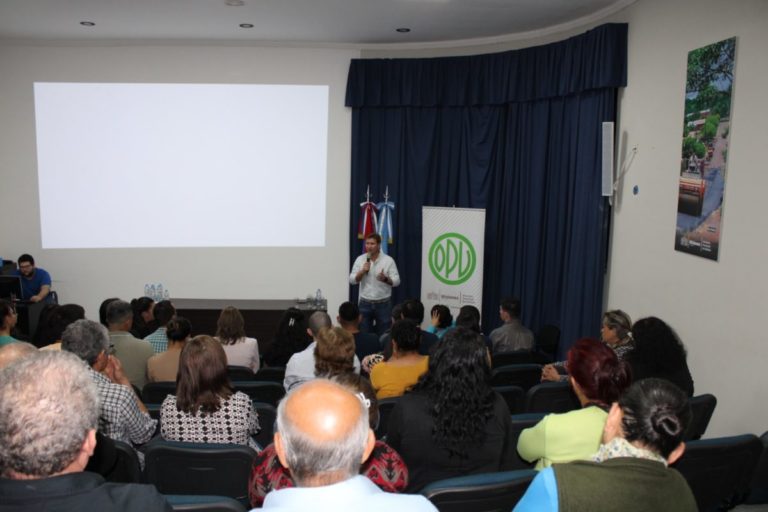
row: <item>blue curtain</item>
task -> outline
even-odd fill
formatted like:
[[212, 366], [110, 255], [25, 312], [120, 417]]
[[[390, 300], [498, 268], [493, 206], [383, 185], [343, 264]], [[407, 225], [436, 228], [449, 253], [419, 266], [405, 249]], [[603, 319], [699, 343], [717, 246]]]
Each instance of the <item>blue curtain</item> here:
[[[610, 208], [601, 196], [601, 122], [615, 120], [616, 89], [626, 84], [626, 24], [608, 24], [559, 43], [490, 55], [431, 59], [390, 59], [354, 60], [350, 66], [346, 104], [352, 107], [351, 262], [362, 250], [356, 234], [363, 195], [369, 184], [375, 200], [380, 200], [387, 186], [396, 205], [394, 220], [396, 238], [388, 253], [396, 259], [403, 282], [393, 295], [395, 302], [421, 294], [421, 206], [450, 206], [486, 209], [483, 321], [486, 332], [500, 324], [497, 305], [504, 295], [521, 297], [524, 323], [534, 329], [551, 322], [561, 327], [561, 354], [580, 336], [599, 334]], [[356, 287], [349, 292], [354, 300]]]

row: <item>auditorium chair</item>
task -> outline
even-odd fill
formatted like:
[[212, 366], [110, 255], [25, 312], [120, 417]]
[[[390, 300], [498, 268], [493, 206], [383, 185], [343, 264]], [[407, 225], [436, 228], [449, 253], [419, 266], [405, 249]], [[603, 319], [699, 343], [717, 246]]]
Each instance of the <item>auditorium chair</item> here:
[[492, 355], [492, 368], [499, 368], [505, 366], [517, 364], [547, 364], [551, 362], [551, 358], [541, 353], [529, 351], [516, 351], [512, 352], [505, 352]]
[[759, 438], [751, 434], [686, 442], [685, 452], [679, 460], [672, 466], [682, 474], [688, 483], [695, 497], [699, 510], [705, 512], [723, 510], [728, 510], [744, 502], [749, 490], [753, 474], [763, 449], [763, 445]]
[[511, 511], [524, 494], [537, 472], [533, 470], [518, 470], [465, 476], [446, 479], [434, 482], [426, 486], [420, 493], [429, 499], [441, 512], [484, 512]]
[[703, 436], [710, 421], [717, 403], [716, 396], [709, 394], [704, 394], [689, 398], [689, 404], [691, 408], [692, 416], [691, 421], [686, 431], [684, 441], [697, 440]]
[[[525, 429], [532, 427], [544, 418], [545, 413], [526, 413], [524, 414], [515, 414], [511, 415], [511, 430], [510, 441], [516, 449], [521, 432]], [[512, 460], [507, 462], [512, 469], [532, 469], [536, 463], [526, 461], [521, 458], [515, 449], [515, 453]]]
[[232, 382], [237, 381], [250, 381], [254, 380], [254, 375], [253, 371], [249, 368], [244, 366], [228, 365], [227, 368], [227, 373], [228, 377]]
[[276, 407], [285, 394], [285, 390], [283, 386], [274, 382], [260, 381], [236, 381], [231, 383], [236, 391], [240, 391], [248, 395], [252, 401], [268, 403]]
[[493, 390], [500, 394], [504, 399], [508, 407], [511, 414], [518, 414], [524, 412], [525, 402], [525, 390], [518, 386], [493, 386]]
[[285, 367], [261, 367], [256, 374], [253, 375], [252, 379], [258, 381], [265, 381], [274, 382], [278, 383], [282, 385], [285, 377]]
[[763, 445], [762, 452], [758, 463], [753, 475], [748, 498], [746, 501], [747, 504], [768, 504], [768, 432], [764, 432], [760, 439]]
[[553, 360], [557, 360], [559, 344], [561, 332], [559, 326], [548, 324], [541, 327], [536, 338], [536, 347], [538, 351], [550, 356]]
[[160, 382], [154, 382], [146, 383], [141, 391], [142, 401], [146, 404], [162, 404], [162, 403], [167, 395], [175, 395], [176, 391], [176, 381], [162, 381]]
[[541, 365], [533, 364], [515, 364], [493, 369], [491, 384], [494, 386], [505, 386], [512, 385], [521, 387], [526, 391], [540, 382], [542, 369]]
[[181, 443], [155, 439], [146, 445], [144, 479], [148, 483], [155, 485], [158, 491], [163, 494], [204, 495], [224, 496], [236, 499], [244, 505], [248, 505], [248, 483], [252, 462], [256, 454], [253, 449], [244, 445], [228, 444]]
[[253, 402], [253, 406], [258, 415], [260, 430], [257, 434], [252, 437], [256, 440], [262, 448], [263, 448], [272, 443], [274, 433], [277, 414], [276, 408], [270, 404], [262, 402]]
[[127, 443], [118, 440], [114, 440], [115, 451], [116, 455], [116, 463], [110, 474], [105, 479], [111, 482], [120, 483], [141, 483], [141, 470], [139, 458], [135, 449]]
[[527, 391], [526, 400], [525, 412], [532, 413], [562, 413], [581, 408], [581, 405], [568, 382], [545, 382], [534, 386]]
[[387, 432], [389, 419], [390, 414], [399, 401], [401, 397], [392, 397], [378, 400], [379, 420], [375, 433], [377, 439], [383, 439]]
[[238, 501], [232, 498], [221, 496], [197, 495], [199, 496], [181, 495], [164, 495], [166, 499], [171, 506], [174, 512], [247, 512], [248, 508]]

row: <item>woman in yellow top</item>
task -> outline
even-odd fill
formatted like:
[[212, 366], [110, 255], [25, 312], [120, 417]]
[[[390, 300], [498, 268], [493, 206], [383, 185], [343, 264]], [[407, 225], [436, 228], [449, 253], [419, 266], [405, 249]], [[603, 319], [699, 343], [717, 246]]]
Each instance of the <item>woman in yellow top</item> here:
[[568, 352], [567, 365], [571, 385], [582, 406], [581, 409], [560, 414], [549, 414], [533, 427], [523, 430], [518, 441], [517, 451], [523, 459], [530, 462], [537, 461], [535, 469], [539, 470], [556, 463], [587, 459], [599, 449], [608, 409], [612, 403], [617, 401], [632, 381], [628, 364], [619, 360], [615, 352], [606, 345], [592, 338], [582, 338], [575, 343]]
[[391, 335], [393, 352], [391, 358], [387, 361], [376, 364], [371, 371], [370, 379], [378, 399], [401, 396], [407, 389], [416, 384], [418, 380], [428, 369], [428, 357], [419, 354], [419, 345], [421, 338], [421, 331], [419, 326], [414, 320], [404, 319], [396, 322], [392, 328]]

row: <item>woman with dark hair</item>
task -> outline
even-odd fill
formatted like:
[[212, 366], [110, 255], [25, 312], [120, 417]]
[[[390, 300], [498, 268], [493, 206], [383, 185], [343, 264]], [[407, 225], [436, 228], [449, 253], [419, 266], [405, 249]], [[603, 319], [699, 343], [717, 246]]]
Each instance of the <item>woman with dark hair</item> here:
[[260, 366], [260, 362], [259, 349], [257, 340], [246, 336], [243, 316], [237, 308], [228, 306], [221, 311], [217, 324], [217, 328], [216, 337], [222, 345], [227, 357], [228, 365], [249, 367], [253, 373], [257, 372]]
[[131, 300], [130, 304], [134, 315], [133, 321], [130, 332], [135, 337], [139, 339], [143, 339], [157, 329], [157, 323], [155, 322], [153, 310], [155, 305], [155, 301], [149, 297], [139, 297]]
[[[367, 477], [385, 492], [399, 493], [404, 491], [408, 483], [408, 469], [400, 455], [385, 442], [377, 439], [373, 452], [360, 468], [360, 474]], [[266, 494], [271, 491], [296, 486], [289, 470], [280, 464], [273, 443], [259, 453], [254, 460], [249, 481], [249, 496], [252, 507], [261, 507]], [[346, 372], [331, 379], [356, 394], [362, 394], [368, 402], [369, 420], [370, 428], [376, 430], [379, 420], [378, 403], [374, 392], [368, 380], [355, 373]]]
[[321, 328], [316, 336], [317, 342], [314, 353], [315, 365], [315, 377], [329, 378], [350, 373], [355, 373], [354, 361], [355, 355], [355, 347], [353, 335], [341, 327], [333, 327], [329, 328]]
[[427, 332], [433, 333], [441, 340], [445, 334], [452, 326], [453, 322], [453, 318], [449, 308], [445, 305], [437, 304], [432, 307], [431, 312], [431, 325], [428, 327]]
[[685, 347], [676, 333], [670, 326], [660, 319], [655, 317], [648, 317], [636, 321], [632, 328], [635, 348], [628, 354], [627, 359], [632, 369], [634, 379], [639, 380], [652, 377], [665, 379], [680, 387], [690, 398], [694, 392], [694, 383], [687, 362], [687, 356]]
[[267, 366], [274, 367], [285, 367], [288, 361], [295, 353], [300, 352], [306, 349], [312, 341], [312, 337], [307, 332], [308, 327], [306, 318], [303, 312], [297, 308], [292, 307], [285, 311], [281, 320], [274, 338], [270, 344], [264, 351], [264, 361]]
[[489, 337], [483, 334], [481, 326], [481, 318], [480, 311], [475, 306], [469, 305], [463, 305], [460, 309], [454, 323], [456, 327], [465, 327], [481, 335], [483, 338], [490, 352], [492, 352], [492, 343]]
[[0, 298], [0, 346], [20, 341], [10, 335], [16, 325], [17, 321], [17, 313], [15, 308], [12, 303]]
[[554, 463], [565, 462], [587, 458], [599, 448], [604, 424], [610, 405], [618, 399], [631, 382], [630, 372], [627, 364], [619, 360], [615, 352], [607, 346], [592, 338], [582, 338], [575, 343], [568, 352], [568, 366], [570, 383], [582, 407], [581, 409], [560, 414], [549, 414], [533, 427], [523, 430], [519, 438], [517, 448], [521, 457], [530, 462], [536, 461], [537, 471]]
[[618, 401], [612, 405], [605, 424], [600, 448], [590, 461], [579, 461], [568, 464], [557, 464], [540, 472], [515, 508], [515, 512], [546, 512], [562, 510], [621, 511], [695, 512], [697, 508], [694, 496], [681, 473], [667, 467], [681, 457], [685, 448], [683, 437], [691, 417], [689, 402], [681, 390], [669, 382], [661, 379], [646, 379], [634, 383]]
[[181, 352], [176, 383], [176, 395], [168, 395], [162, 404], [160, 413], [161, 433], [164, 439], [183, 442], [247, 444], [257, 448], [251, 436], [259, 431], [258, 415], [252, 406], [251, 399], [244, 393], [234, 391], [227, 375], [227, 360], [220, 343], [210, 336], [200, 335], [188, 340]]
[[412, 391], [403, 396], [390, 414], [387, 437], [388, 444], [400, 453], [409, 468], [410, 482], [407, 492], [416, 492], [431, 482], [450, 477], [507, 470], [514, 456], [514, 448], [511, 438], [511, 420], [509, 410], [503, 398], [492, 389], [490, 360], [487, 348], [479, 335], [465, 328], [457, 328], [449, 331], [429, 358], [429, 369]]
[[421, 338], [421, 331], [419, 326], [414, 320], [403, 319], [396, 321], [391, 330], [392, 350], [392, 356], [389, 360], [378, 363], [371, 369], [370, 378], [378, 399], [400, 396], [409, 388], [417, 383], [419, 379], [428, 369], [429, 357], [419, 354], [419, 345]]
[[180, 357], [181, 353], [186, 342], [190, 339], [191, 331], [191, 324], [185, 317], [173, 316], [166, 325], [165, 331], [168, 341], [168, 346], [166, 351], [153, 355], [147, 362], [147, 378], [148, 382], [160, 382], [175, 381], [178, 374]]
[[63, 333], [67, 326], [78, 320], [85, 318], [85, 311], [82, 306], [75, 304], [65, 304], [63, 305], [53, 305], [53, 307], [46, 316], [44, 322], [39, 324], [35, 339], [41, 349], [46, 350], [61, 350], [61, 338]]

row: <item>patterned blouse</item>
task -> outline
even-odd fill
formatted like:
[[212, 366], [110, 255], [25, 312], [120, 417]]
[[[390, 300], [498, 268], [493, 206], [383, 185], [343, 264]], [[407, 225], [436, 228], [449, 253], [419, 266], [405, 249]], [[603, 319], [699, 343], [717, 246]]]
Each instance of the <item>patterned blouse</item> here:
[[[384, 491], [398, 493], [404, 491], [408, 483], [408, 471], [404, 461], [398, 453], [383, 441], [377, 440], [370, 456], [360, 469], [360, 474], [367, 477]], [[252, 507], [261, 507], [267, 492], [295, 486], [289, 471], [280, 464], [273, 443], [259, 453], [254, 460], [249, 481], [249, 495]]]
[[162, 437], [167, 440], [173, 441], [203, 443], [226, 443], [241, 444], [256, 447], [250, 436], [260, 430], [257, 413], [253, 408], [251, 400], [245, 393], [235, 392], [226, 400], [222, 401], [219, 410], [211, 414], [192, 414], [178, 410], [175, 395], [168, 395], [162, 403], [160, 414], [161, 430]]

